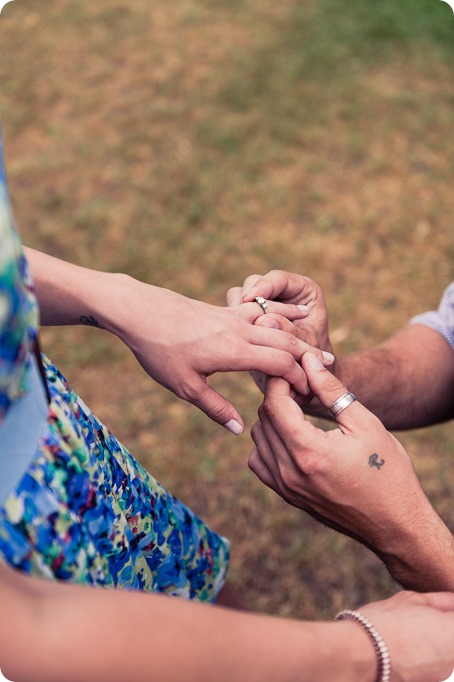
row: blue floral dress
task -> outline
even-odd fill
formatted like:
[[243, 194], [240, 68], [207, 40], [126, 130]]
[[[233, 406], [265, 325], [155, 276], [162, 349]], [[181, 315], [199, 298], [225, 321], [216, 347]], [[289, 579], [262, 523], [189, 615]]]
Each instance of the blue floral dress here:
[[[214, 533], [184, 505], [163, 488], [132, 456], [94, 415], [73, 390], [55, 366], [43, 355], [50, 402], [44, 431], [34, 456], [16, 488], [10, 492], [0, 509], [0, 559], [26, 573], [85, 584], [160, 592], [213, 602], [224, 582], [229, 558], [229, 541]], [[0, 425], [8, 410], [26, 389], [27, 368], [37, 333], [38, 309], [24, 255], [11, 217], [2, 160], [2, 150], [0, 137]]]

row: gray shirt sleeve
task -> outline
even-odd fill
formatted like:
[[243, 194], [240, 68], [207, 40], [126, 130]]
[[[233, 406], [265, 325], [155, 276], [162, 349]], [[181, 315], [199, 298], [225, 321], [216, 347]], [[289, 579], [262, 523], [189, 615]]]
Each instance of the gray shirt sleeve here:
[[414, 317], [410, 321], [411, 324], [422, 324], [431, 328], [443, 336], [454, 350], [454, 281], [446, 289], [441, 300], [437, 311], [429, 311]]

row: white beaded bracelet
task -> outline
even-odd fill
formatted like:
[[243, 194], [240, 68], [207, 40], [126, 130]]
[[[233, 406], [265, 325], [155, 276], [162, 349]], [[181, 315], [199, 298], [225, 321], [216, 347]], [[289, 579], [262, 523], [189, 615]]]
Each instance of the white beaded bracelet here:
[[335, 616], [335, 621], [350, 620], [356, 622], [366, 631], [372, 641], [377, 658], [377, 673], [376, 682], [390, 682], [391, 664], [390, 657], [388, 649], [383, 639], [372, 623], [365, 618], [360, 612], [351, 610], [343, 610]]

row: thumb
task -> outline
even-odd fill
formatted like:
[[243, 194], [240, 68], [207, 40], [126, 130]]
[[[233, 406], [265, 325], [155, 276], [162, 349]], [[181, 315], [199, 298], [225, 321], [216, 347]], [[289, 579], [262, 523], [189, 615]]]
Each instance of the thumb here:
[[[328, 371], [317, 356], [313, 352], [308, 352], [303, 355], [301, 363], [306, 373], [309, 385], [314, 394], [327, 409], [331, 408], [337, 400], [350, 391], [329, 371]], [[355, 400], [335, 418], [339, 426], [344, 427], [349, 430], [356, 430], [356, 428], [364, 427], [364, 419], [367, 414], [369, 419], [377, 420], [365, 407]]]
[[195, 405], [214, 421], [225, 427], [229, 431], [235, 435], [242, 435], [244, 428], [244, 423], [241, 416], [232, 404], [218, 392], [212, 388], [204, 381], [200, 380], [194, 388], [194, 391], [188, 401]]

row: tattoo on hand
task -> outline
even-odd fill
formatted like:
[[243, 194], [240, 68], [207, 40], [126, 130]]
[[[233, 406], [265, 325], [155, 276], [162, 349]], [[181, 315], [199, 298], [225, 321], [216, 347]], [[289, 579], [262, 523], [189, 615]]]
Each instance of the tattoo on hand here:
[[383, 459], [382, 458], [379, 462], [379, 456], [376, 452], [369, 457], [369, 461], [368, 462], [370, 467], [376, 467], [379, 471], [384, 464], [385, 464], [385, 460]]
[[81, 323], [86, 325], [100, 328], [100, 325], [97, 319], [92, 316], [87, 316], [83, 315], [79, 318]]

